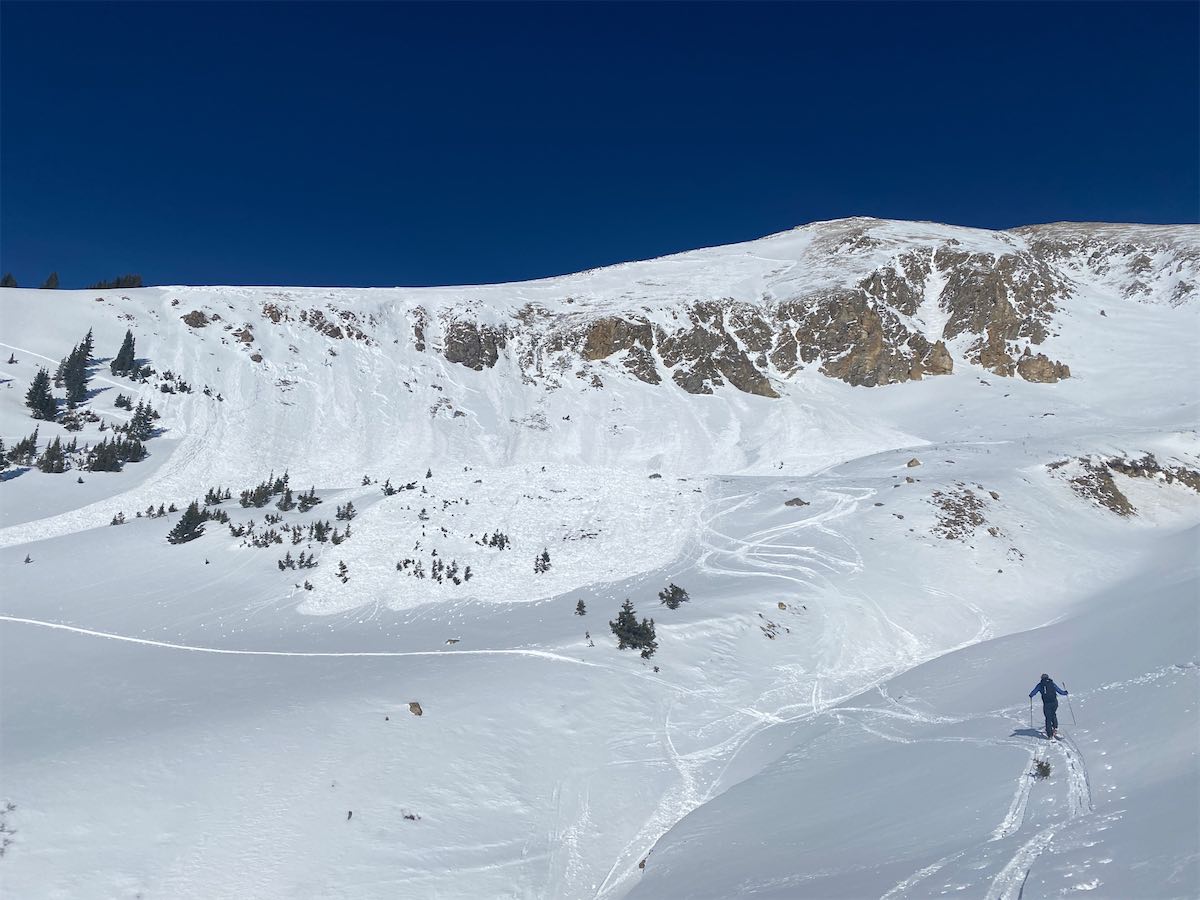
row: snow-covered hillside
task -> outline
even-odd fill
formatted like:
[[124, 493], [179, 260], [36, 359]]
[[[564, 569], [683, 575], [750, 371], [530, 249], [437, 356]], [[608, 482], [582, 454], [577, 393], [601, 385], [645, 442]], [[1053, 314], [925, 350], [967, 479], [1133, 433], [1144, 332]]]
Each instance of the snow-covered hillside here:
[[[931, 224], [854, 219], [816, 224], [756, 241], [529, 283], [430, 289], [168, 287], [118, 291], [0, 290], [0, 433], [7, 451], [38, 427], [37, 448], [0, 471], [0, 801], [1, 887], [11, 897], [817, 897], [1026, 896], [1188, 897], [1200, 894], [1198, 539], [1200, 535], [1200, 228], [1062, 224], [993, 233]], [[23, 400], [40, 367], [54, 371], [90, 329], [94, 342], [87, 399], [55, 421], [34, 421]], [[156, 411], [143, 460], [91, 472], [88, 455], [133, 418], [138, 402]], [[1072, 689], [1059, 744], [1036, 735], [1025, 696], [1044, 670]], [[656, 624], [657, 652], [619, 651], [610, 625], [625, 598]], [[166, 540], [191, 501], [214, 514], [195, 541]], [[139, 377], [112, 374], [109, 364], [128, 330], [135, 340]], [[75, 444], [62, 474], [35, 465], [53, 439]], [[670, 582], [691, 594], [676, 610], [658, 602]], [[1035, 758], [1051, 762], [1049, 779], [1030, 777]], [[262, 483], [261, 506], [238, 500]]]

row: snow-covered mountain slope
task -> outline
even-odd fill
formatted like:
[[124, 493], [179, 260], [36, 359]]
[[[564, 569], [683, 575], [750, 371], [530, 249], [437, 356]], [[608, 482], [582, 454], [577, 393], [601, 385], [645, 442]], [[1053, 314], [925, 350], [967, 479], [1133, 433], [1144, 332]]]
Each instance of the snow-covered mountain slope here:
[[[922, 896], [958, 890], [965, 896], [1194, 896], [1200, 889], [1195, 811], [1198, 627], [1195, 562], [1200, 509], [1199, 228], [1062, 224], [998, 232], [855, 218], [812, 225], [752, 242], [522, 284], [428, 289], [166, 288], [93, 292], [0, 290], [0, 435], [8, 449], [38, 426], [38, 457], [51, 439], [78, 442], [60, 475], [19, 463], [0, 473], [0, 795], [16, 806], [2, 815], [0, 885], [11, 896], [333, 897]], [[40, 366], [53, 370], [90, 328], [95, 342], [90, 392], [71, 425], [32, 420], [22, 400]], [[118, 393], [159, 412], [145, 458], [114, 472], [87, 471], [88, 449], [131, 418]], [[1047, 747], [1029, 729], [1025, 695], [1043, 670], [1069, 682], [1079, 728], [1061, 711], [1068, 742]], [[658, 650], [648, 661], [618, 648], [609, 627], [625, 597], [656, 623]], [[239, 493], [285, 472], [295, 495], [314, 487], [318, 506], [239, 505]], [[229, 488], [198, 540], [166, 541], [188, 502]], [[130, 330], [144, 377], [112, 376], [107, 363]], [[674, 611], [657, 600], [669, 582], [692, 596]], [[1039, 753], [1053, 764], [1048, 782], [1024, 777]]]

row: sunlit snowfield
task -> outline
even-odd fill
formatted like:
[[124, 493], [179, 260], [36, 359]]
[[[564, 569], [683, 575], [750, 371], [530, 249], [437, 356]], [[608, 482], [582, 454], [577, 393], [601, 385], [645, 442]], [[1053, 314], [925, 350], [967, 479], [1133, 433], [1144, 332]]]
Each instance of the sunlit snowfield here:
[[[7, 448], [34, 428], [22, 398], [38, 367], [53, 368], [92, 327], [98, 361], [88, 405], [109, 425], [130, 417], [112, 404], [118, 392], [149, 400], [163, 415], [148, 458], [115, 474], [8, 468], [0, 485], [0, 792], [3, 895], [15, 897], [1053, 897], [1191, 897], [1200, 893], [1198, 493], [1177, 478], [1111, 476], [1137, 513], [1124, 517], [1072, 487], [1087, 460], [1155, 458], [1164, 469], [1200, 469], [1198, 306], [1126, 298], [1102, 279], [1083, 282], [1060, 313], [1051, 351], [1071, 361], [1071, 379], [1038, 385], [957, 361], [953, 375], [876, 388], [855, 388], [808, 368], [781, 381], [777, 400], [723, 388], [708, 396], [641, 382], [613, 368], [602, 389], [565, 371], [554, 383], [529, 383], [510, 357], [477, 372], [411, 346], [412, 306], [429, 307], [428, 341], [437, 344], [440, 312], [539, 302], [553, 315], [654, 307], [660, 317], [683, 297], [749, 297], [806, 278], [836, 280], [837, 270], [788, 269], [810, 240], [803, 229], [757, 242], [523, 285], [415, 291], [201, 288], [83, 292], [0, 290], [0, 431]], [[231, 488], [230, 523], [304, 530], [303, 540], [253, 548], [215, 521], [198, 540], [174, 546], [164, 539], [180, 515], [136, 516], [159, 503], [184, 507], [214, 486]], [[263, 305], [293, 301], [355, 310], [369, 343], [264, 318]], [[193, 392], [168, 394], [107, 372], [127, 326], [136, 333], [139, 357], [188, 380]], [[238, 493], [285, 469], [296, 492], [313, 487], [322, 502], [308, 511], [240, 507]], [[648, 660], [618, 648], [608, 625], [626, 597], [657, 625], [658, 651]], [[1025, 696], [1044, 670], [1071, 689], [1059, 712], [1064, 740], [1047, 743]], [[312, 542], [304, 529], [351, 501], [357, 512], [342, 543]], [[915, 240], [995, 241], [984, 232], [893, 225]], [[470, 565], [471, 579], [436, 583], [396, 563]], [[42, 422], [39, 438], [101, 438], [97, 422], [75, 434]], [[692, 599], [670, 611], [656, 597], [671, 582]], [[279, 559], [313, 551], [314, 569], [279, 569]], [[932, 334], [944, 323], [935, 299], [919, 313]], [[180, 321], [193, 308], [222, 317], [196, 329]], [[1036, 759], [1052, 764], [1048, 780], [1030, 777]], [[501, 551], [482, 539], [499, 532], [511, 542]], [[232, 335], [249, 322], [253, 346]]]

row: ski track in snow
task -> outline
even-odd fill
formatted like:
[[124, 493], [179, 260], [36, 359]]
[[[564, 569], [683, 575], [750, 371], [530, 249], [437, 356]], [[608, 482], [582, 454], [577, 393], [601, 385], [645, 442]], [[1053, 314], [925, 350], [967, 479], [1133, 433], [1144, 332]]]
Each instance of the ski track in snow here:
[[1026, 809], [1033, 784], [1033, 778], [1031, 774], [1033, 764], [1036, 758], [1036, 749], [1031, 748], [1029, 753], [1028, 760], [1020, 778], [1009, 810], [1004, 819], [993, 833], [990, 840], [995, 841], [1008, 837], [1020, 829], [1024, 821]]
[[[946, 649], [927, 646], [889, 617], [882, 615], [879, 620], [887, 627], [895, 645], [905, 650], [882, 671], [873, 668], [835, 667], [811, 676], [811, 687], [797, 688], [790, 678], [787, 691], [808, 693], [804, 703], [783, 703], [770, 712], [753, 709], [739, 709], [753, 720], [717, 744], [682, 755], [671, 738], [671, 716], [668, 712], [663, 742], [668, 758], [679, 774], [679, 782], [665, 793], [653, 813], [622, 850], [594, 894], [597, 899], [618, 892], [637, 871], [636, 864], [647, 857], [658, 839], [686, 815], [715, 797], [739, 752], [760, 732], [771, 725], [793, 723], [819, 715]], [[846, 490], [823, 486], [812, 501], [832, 501], [806, 518], [754, 532], [742, 539], [724, 533], [716, 527], [719, 520], [744, 509], [760, 496], [757, 492], [730, 495], [718, 501], [718, 509], [703, 523], [696, 566], [704, 574], [745, 578], [772, 578], [817, 591], [834, 588], [830, 576], [862, 572], [863, 561], [852, 541], [831, 525], [854, 512], [862, 502], [877, 494], [873, 488]], [[977, 633], [951, 650], [974, 644], [991, 635], [991, 624], [973, 604], [964, 604], [981, 618]], [[854, 687], [831, 694], [823, 687], [822, 679], [850, 679]], [[816, 546], [816, 540], [792, 543], [789, 539], [808, 531], [836, 547], [832, 550]], [[761, 702], [783, 688], [771, 688], [758, 697]], [[717, 772], [704, 780], [704, 771], [719, 764]], [[922, 718], [915, 714], [897, 714], [912, 721]], [[883, 613], [877, 603], [869, 604], [876, 615]]]
[[1058, 823], [1042, 829], [1022, 845], [992, 882], [986, 895], [986, 900], [1015, 900], [1022, 895], [1025, 883], [1036, 860], [1047, 847], [1064, 823]]
[[433, 656], [446, 657], [451, 656], [512, 655], [533, 657], [563, 662], [592, 668], [609, 668], [599, 664], [543, 650], [514, 648], [465, 650], [365, 651], [330, 651], [318, 652], [238, 649], [194, 646], [121, 635], [57, 623], [26, 618], [0, 615], [0, 621], [65, 631], [88, 636], [159, 648], [201, 653], [224, 655], [270, 657], [323, 658], [352, 658], [375, 657], [388, 658]]
[[[1065, 735], [1053, 745], [1062, 755], [1064, 768], [1067, 774], [1066, 819], [1042, 828], [1020, 845], [991, 883], [986, 894], [987, 900], [1015, 900], [1020, 897], [1033, 865], [1058, 832], [1071, 821], [1094, 812], [1089, 773], [1082, 754], [1073, 739]], [[1034, 781], [1030, 767], [1039, 753], [1035, 745], [1022, 767], [1009, 809], [987, 842], [1003, 841], [1020, 832], [1024, 825], [1027, 807]], [[1010, 739], [986, 739], [947, 736], [929, 737], [905, 737], [878, 730], [860, 720], [856, 723], [870, 734], [885, 740], [908, 744], [923, 743], [956, 742], [996, 746], [1003, 745], [1024, 746], [1026, 742]], [[997, 713], [978, 714], [961, 718], [935, 717], [902, 713], [890, 710], [840, 708], [834, 711], [840, 721], [846, 713], [870, 713], [886, 719], [902, 719], [921, 726], [936, 724], [962, 723], [991, 716]], [[899, 882], [882, 895], [881, 900], [904, 896], [909, 890], [977, 848], [968, 847], [926, 866]], [[1131, 681], [1139, 684], [1144, 679], [1140, 677]], [[1014, 707], [1002, 712], [1016, 712]]]

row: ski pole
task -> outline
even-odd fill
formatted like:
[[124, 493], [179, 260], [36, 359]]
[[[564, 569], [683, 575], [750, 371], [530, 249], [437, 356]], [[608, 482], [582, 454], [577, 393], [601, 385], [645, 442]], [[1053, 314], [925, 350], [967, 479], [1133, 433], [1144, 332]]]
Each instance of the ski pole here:
[[1033, 728], [1033, 716], [1032, 697], [1030, 697], [1030, 727]]
[[1063, 689], [1068, 691], [1068, 706], [1071, 713], [1073, 726], [1076, 726], [1077, 724], [1071, 703], [1070, 699], [1069, 690], [1064, 681]]

